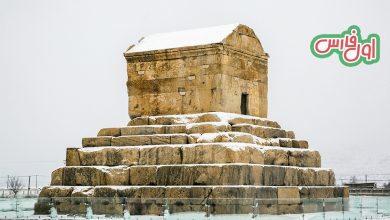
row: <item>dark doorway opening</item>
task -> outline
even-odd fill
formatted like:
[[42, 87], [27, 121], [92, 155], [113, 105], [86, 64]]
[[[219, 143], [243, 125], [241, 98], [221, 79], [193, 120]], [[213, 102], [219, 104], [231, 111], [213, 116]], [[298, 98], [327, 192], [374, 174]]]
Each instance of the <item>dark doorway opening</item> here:
[[246, 115], [248, 114], [248, 94], [246, 94], [242, 93], [241, 98], [241, 104], [240, 108], [241, 110], [241, 114]]

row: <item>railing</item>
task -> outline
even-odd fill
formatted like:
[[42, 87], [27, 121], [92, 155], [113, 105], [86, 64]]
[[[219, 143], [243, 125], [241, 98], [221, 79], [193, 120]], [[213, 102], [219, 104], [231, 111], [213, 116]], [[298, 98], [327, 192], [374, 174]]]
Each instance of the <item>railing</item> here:
[[[390, 219], [390, 197], [361, 197], [353, 196], [349, 198], [325, 199], [215, 199], [201, 199], [197, 198], [177, 199], [130, 198], [118, 197], [97, 198], [77, 197], [38, 198], [0, 198], [0, 219], [13, 219], [17, 218], [30, 219], [144, 219], [221, 219], [284, 219], [288, 220], [299, 219], [304, 220], [308, 219], [315, 220], [346, 220], [369, 219]], [[41, 214], [34, 214], [34, 207]]]
[[360, 196], [390, 196], [390, 188], [370, 188], [372, 189], [364, 188], [350, 188], [350, 194]]
[[[19, 190], [18, 195], [21, 197], [36, 197], [38, 196], [41, 189], [33, 188], [31, 189], [23, 189]], [[9, 189], [4, 188], [0, 188], [0, 198], [3, 197], [3, 198], [7, 197], [11, 197], [14, 193]]]

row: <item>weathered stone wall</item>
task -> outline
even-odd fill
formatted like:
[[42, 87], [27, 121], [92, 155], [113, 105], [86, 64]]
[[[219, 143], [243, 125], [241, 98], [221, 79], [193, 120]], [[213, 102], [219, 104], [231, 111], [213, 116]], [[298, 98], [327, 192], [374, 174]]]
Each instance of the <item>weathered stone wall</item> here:
[[[107, 186], [86, 187], [74, 186], [52, 186], [43, 188], [39, 199], [35, 206], [35, 212], [41, 214], [47, 214], [54, 203], [59, 213], [75, 213], [84, 214], [86, 209], [86, 203], [91, 206], [95, 214], [103, 214], [122, 215], [124, 206], [133, 215], [161, 215], [164, 210], [164, 205], [168, 204], [171, 213], [194, 211], [198, 211], [205, 212], [205, 205], [209, 203], [209, 214], [245, 214], [257, 212], [263, 214], [278, 214], [310, 212], [322, 212], [324, 207], [321, 199], [316, 202], [316, 198], [339, 198], [332, 201], [333, 206], [327, 204], [326, 211], [337, 211], [346, 210], [348, 207], [342, 207], [342, 199], [347, 204], [349, 192], [347, 187], [337, 187], [333, 186], [323, 187], [304, 187], [282, 186], [278, 187], [256, 186], [155, 186], [129, 186], [125, 187]], [[253, 209], [254, 201], [258, 203], [257, 211]]]
[[[128, 77], [129, 114], [131, 118], [144, 115], [156, 115], [179, 114], [209, 112], [217, 111], [224, 112], [241, 113], [240, 107], [241, 103], [241, 94], [248, 94], [248, 110], [247, 114], [260, 117], [267, 117], [267, 76], [268, 62], [260, 43], [256, 36], [243, 26], [227, 37], [223, 43], [154, 51], [131, 53], [124, 54], [128, 63], [127, 67]], [[179, 88], [183, 88], [187, 94], [182, 96], [178, 93]]]

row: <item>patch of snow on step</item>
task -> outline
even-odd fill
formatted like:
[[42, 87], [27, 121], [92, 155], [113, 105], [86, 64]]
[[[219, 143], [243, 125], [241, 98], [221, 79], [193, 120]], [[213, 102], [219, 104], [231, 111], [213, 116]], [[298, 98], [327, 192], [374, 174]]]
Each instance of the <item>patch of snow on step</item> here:
[[75, 193], [80, 193], [87, 196], [92, 196], [94, 192], [94, 187], [86, 186], [74, 186], [72, 194]]

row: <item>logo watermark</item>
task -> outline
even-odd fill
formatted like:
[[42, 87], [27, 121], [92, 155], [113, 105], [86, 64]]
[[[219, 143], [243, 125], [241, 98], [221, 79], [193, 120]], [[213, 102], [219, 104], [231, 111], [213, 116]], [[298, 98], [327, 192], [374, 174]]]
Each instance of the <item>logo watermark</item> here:
[[324, 34], [318, 35], [311, 40], [310, 48], [313, 55], [319, 58], [325, 58], [329, 57], [334, 53], [338, 54], [340, 62], [346, 66], [352, 67], [358, 65], [362, 62], [366, 64], [373, 64], [378, 62], [380, 58], [380, 39], [379, 35], [374, 33], [369, 35], [365, 40], [362, 39], [361, 34], [360, 28], [356, 25], [352, 25], [345, 31], [340, 34]]

